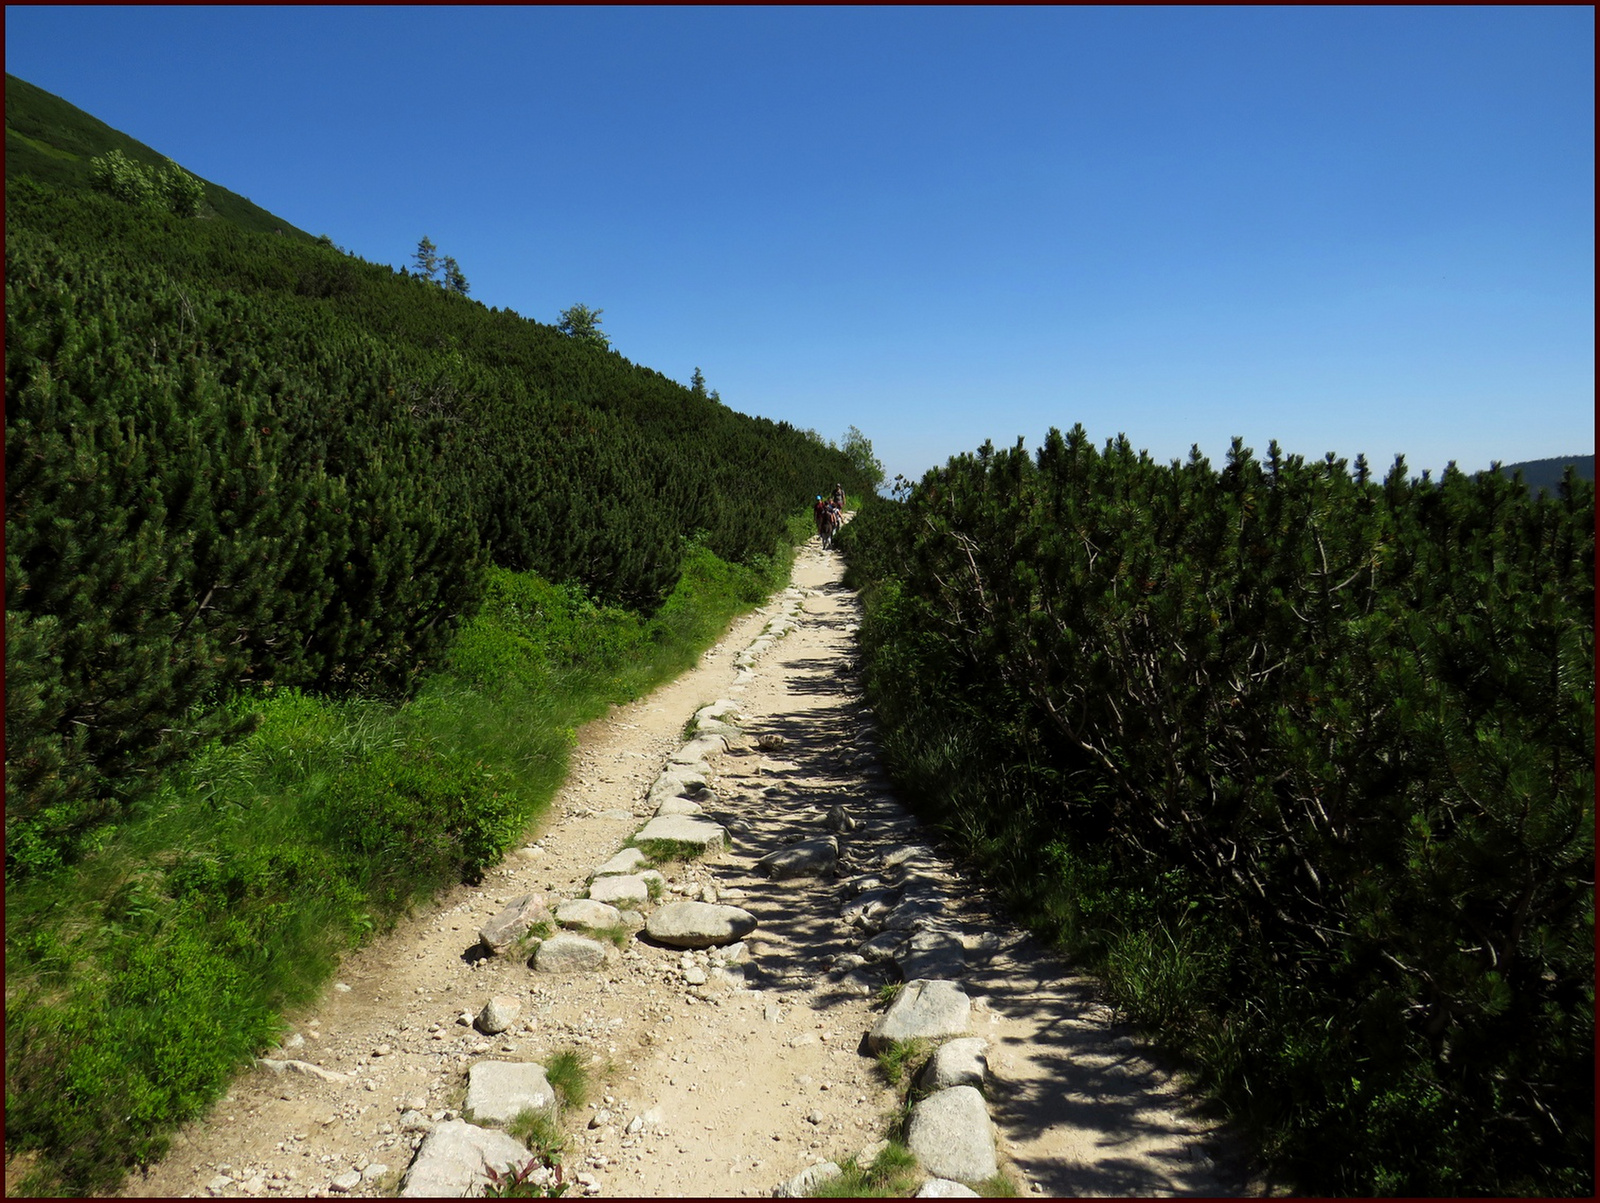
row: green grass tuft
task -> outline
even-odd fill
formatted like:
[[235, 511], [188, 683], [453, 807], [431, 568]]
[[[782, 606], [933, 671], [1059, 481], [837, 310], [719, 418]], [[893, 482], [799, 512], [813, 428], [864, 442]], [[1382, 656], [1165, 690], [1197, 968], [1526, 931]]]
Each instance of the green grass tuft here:
[[523, 1109], [506, 1127], [507, 1134], [522, 1143], [536, 1156], [549, 1162], [557, 1159], [567, 1142], [558, 1114], [554, 1109], [530, 1109]]
[[576, 1109], [587, 1103], [590, 1091], [589, 1075], [575, 1050], [563, 1050], [552, 1055], [545, 1063], [545, 1075], [561, 1102], [563, 1109]]
[[870, 1166], [862, 1167], [852, 1157], [841, 1163], [841, 1174], [817, 1187], [812, 1193], [813, 1198], [858, 1198], [903, 1197], [915, 1187], [922, 1176], [914, 1155], [900, 1142], [892, 1141], [874, 1159]]
[[693, 842], [661, 839], [641, 840], [634, 839], [631, 843], [647, 855], [654, 865], [661, 865], [691, 861], [699, 858], [705, 854], [702, 845]]
[[876, 1055], [876, 1063], [881, 1075], [889, 1085], [898, 1086], [906, 1079], [912, 1067], [920, 1068], [930, 1052], [930, 1043], [921, 1037], [905, 1041], [896, 1041]]

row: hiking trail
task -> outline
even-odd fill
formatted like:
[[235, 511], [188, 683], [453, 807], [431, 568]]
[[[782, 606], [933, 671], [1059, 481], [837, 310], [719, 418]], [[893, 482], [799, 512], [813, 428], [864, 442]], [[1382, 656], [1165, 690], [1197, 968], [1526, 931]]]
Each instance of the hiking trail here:
[[[981, 1178], [987, 1155], [1029, 1195], [1230, 1195], [1263, 1193], [1240, 1151], [1097, 1000], [1095, 986], [1005, 919], [902, 810], [878, 761], [854, 669], [857, 600], [841, 583], [843, 564], [814, 538], [797, 555], [790, 586], [743, 620], [682, 677], [586, 726], [543, 830], [473, 887], [459, 886], [346, 960], [319, 1005], [287, 1016], [293, 1031], [204, 1118], [177, 1132], [165, 1160], [126, 1181], [123, 1196], [394, 1195], [423, 1138], [460, 1130], [470, 1067], [483, 1062], [537, 1062], [571, 1048], [589, 1065], [590, 1100], [571, 1122], [565, 1161], [571, 1196], [770, 1195], [816, 1163], [850, 1158], [882, 1138], [902, 1092], [883, 1083], [865, 1046], [900, 1031], [972, 1036], [939, 1057], [942, 1089], [931, 1097], [921, 1144], [951, 1177]], [[752, 932], [695, 949], [636, 932], [621, 947], [581, 938], [585, 924], [607, 926], [601, 901], [571, 906], [589, 893], [633, 903], [659, 927], [668, 909], [694, 920], [734, 907], [755, 918]], [[662, 864], [659, 900], [636, 901], [649, 884], [624, 857], [608, 865], [658, 809], [691, 834], [714, 825], [727, 833], [704, 859]], [[511, 903], [541, 893], [571, 936], [541, 946], [537, 957], [487, 954], [478, 933]], [[497, 997], [510, 1025], [492, 1035], [468, 1023]], [[906, 986], [887, 1015], [878, 991], [903, 977], [936, 984]]]

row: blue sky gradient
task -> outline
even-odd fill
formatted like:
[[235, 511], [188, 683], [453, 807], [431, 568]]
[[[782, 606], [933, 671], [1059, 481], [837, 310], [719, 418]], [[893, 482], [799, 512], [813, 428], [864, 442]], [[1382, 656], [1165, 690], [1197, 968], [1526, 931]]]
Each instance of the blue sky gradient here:
[[423, 233], [462, 264], [475, 298], [548, 322], [574, 301], [604, 309], [604, 328], [623, 355], [686, 382], [697, 364], [728, 405], [839, 437], [849, 423], [864, 429], [890, 472], [915, 477], [957, 452], [1082, 423], [1097, 442], [1121, 432], [1162, 460], [1186, 455], [1191, 444], [1220, 461], [1232, 436], [1310, 456], [1365, 453], [1381, 471], [1401, 451], [1415, 471], [1594, 451], [1594, 9], [957, 9], [101, 8], [9, 6], [6, 68], [305, 228], [374, 261], [405, 264]]

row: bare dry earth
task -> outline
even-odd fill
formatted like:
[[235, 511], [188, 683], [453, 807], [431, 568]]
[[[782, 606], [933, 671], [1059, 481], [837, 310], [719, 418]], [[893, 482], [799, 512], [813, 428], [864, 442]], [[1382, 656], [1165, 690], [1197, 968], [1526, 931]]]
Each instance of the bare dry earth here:
[[[873, 752], [872, 724], [853, 677], [856, 600], [840, 583], [842, 565], [813, 540], [797, 558], [791, 589], [736, 625], [692, 672], [583, 730], [572, 773], [541, 836], [474, 887], [460, 887], [344, 963], [338, 983], [314, 1010], [294, 1017], [289, 1056], [350, 1076], [337, 1082], [258, 1069], [242, 1076], [210, 1116], [179, 1133], [166, 1160], [126, 1184], [126, 1196], [323, 1195], [340, 1176], [366, 1171], [350, 1194], [392, 1194], [420, 1136], [400, 1131], [400, 1113], [410, 1106], [436, 1118], [463, 1105], [467, 1067], [484, 1058], [539, 1061], [556, 1050], [575, 1047], [591, 1064], [595, 1095], [567, 1150], [568, 1169], [587, 1175], [581, 1193], [625, 1196], [764, 1195], [811, 1163], [846, 1158], [882, 1135], [897, 1101], [859, 1045], [881, 1012], [874, 986], [898, 976], [890, 961], [842, 973], [834, 963], [865, 939], [840, 919], [849, 877], [879, 869], [886, 851], [928, 839], [898, 804]], [[947, 921], [962, 934], [974, 1033], [989, 1039], [990, 1103], [1003, 1166], [1027, 1192], [1056, 1196], [1262, 1194], [1233, 1141], [1206, 1120], [1095, 998], [1094, 987], [987, 906], [980, 890], [940, 858]], [[537, 890], [570, 899], [651, 814], [644, 797], [696, 709], [720, 697], [739, 703], [747, 736], [781, 736], [782, 746], [764, 753], [748, 738], [713, 759], [714, 816], [734, 833], [732, 849], [709, 861], [669, 866], [667, 900], [712, 892], [758, 917], [745, 990], [688, 985], [683, 952], [636, 938], [602, 970], [561, 979], [476, 951], [478, 927], [515, 896]], [[842, 836], [838, 877], [770, 881], [753, 869], [758, 858], [799, 838], [824, 835], [823, 815], [840, 802], [863, 826]], [[484, 1037], [457, 1020], [497, 994], [522, 1000], [522, 1020], [502, 1036]], [[799, 622], [743, 673], [733, 663], [772, 619], [789, 613]]]

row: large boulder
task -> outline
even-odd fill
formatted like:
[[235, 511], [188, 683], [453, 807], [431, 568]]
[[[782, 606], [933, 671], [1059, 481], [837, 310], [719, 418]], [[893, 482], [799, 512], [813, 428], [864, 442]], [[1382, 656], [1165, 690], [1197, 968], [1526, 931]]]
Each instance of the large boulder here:
[[734, 943], [755, 929], [758, 923], [753, 915], [739, 907], [692, 901], [684, 901], [658, 907], [647, 919], [645, 930], [651, 937], [661, 943], [684, 948], [701, 948]]
[[493, 1167], [498, 1174], [525, 1165], [532, 1155], [528, 1149], [505, 1133], [460, 1121], [449, 1121], [435, 1126], [424, 1138], [402, 1181], [399, 1197], [448, 1198], [481, 1195], [489, 1180], [487, 1169]]
[[929, 1172], [937, 1177], [967, 1182], [979, 1182], [998, 1173], [994, 1136], [985, 1101], [979, 1091], [971, 1086], [957, 1086], [937, 1092], [914, 1106], [907, 1124], [907, 1146]]
[[896, 1042], [917, 1039], [939, 1041], [969, 1033], [971, 1003], [964, 991], [954, 982], [942, 980], [915, 980], [905, 985], [888, 1010], [867, 1034], [866, 1043], [868, 1051], [874, 1054], [887, 1049]]

